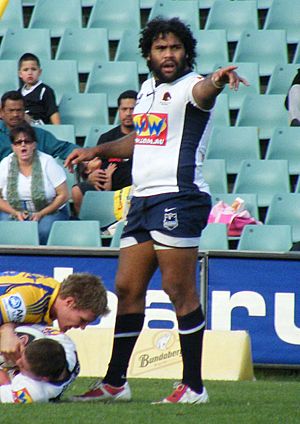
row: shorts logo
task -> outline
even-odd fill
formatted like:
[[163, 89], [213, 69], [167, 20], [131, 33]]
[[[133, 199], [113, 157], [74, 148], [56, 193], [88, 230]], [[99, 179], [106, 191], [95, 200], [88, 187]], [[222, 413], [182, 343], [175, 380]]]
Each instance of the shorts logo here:
[[[170, 231], [171, 231], [177, 227], [178, 227], [178, 223], [177, 212], [166, 212], [166, 210], [165, 209], [163, 224], [164, 228], [165, 228]], [[170, 209], [172, 209], [171, 207]]]
[[154, 145], [162, 146], [166, 145], [167, 135], [168, 119], [167, 114], [159, 114], [150, 113], [146, 114], [138, 114], [134, 115], [134, 124], [137, 136], [135, 140], [135, 144]]
[[21, 303], [22, 303], [20, 298], [17, 296], [13, 296], [9, 297], [8, 303], [11, 308], [16, 309], [20, 307]]

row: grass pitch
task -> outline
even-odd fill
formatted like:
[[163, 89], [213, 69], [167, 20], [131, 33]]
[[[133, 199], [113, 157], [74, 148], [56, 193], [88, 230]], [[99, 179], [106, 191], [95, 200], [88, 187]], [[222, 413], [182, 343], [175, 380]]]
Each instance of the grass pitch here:
[[148, 379], [135, 379], [130, 381], [133, 396], [133, 400], [129, 403], [117, 403], [113, 404], [92, 402], [76, 403], [68, 401], [68, 396], [84, 392], [95, 379], [79, 378], [65, 395], [62, 402], [54, 404], [12, 405], [0, 404], [0, 424], [7, 424], [64, 424], [152, 424], [156, 423], [173, 424], [300, 424], [299, 402], [300, 386], [300, 373], [291, 371], [277, 375], [272, 372], [258, 370], [256, 374], [256, 381], [250, 382], [205, 382], [210, 396], [210, 403], [202, 405], [151, 405], [151, 401], [160, 399], [172, 392], [172, 381], [168, 380]]

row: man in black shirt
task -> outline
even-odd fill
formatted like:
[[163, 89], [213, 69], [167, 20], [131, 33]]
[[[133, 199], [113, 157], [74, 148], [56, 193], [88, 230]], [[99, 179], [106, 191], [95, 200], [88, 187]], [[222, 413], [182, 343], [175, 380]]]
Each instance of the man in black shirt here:
[[[111, 163], [116, 165], [116, 168], [112, 174], [111, 179], [111, 190], [115, 191], [131, 185], [132, 181], [131, 176], [132, 158], [123, 159], [117, 158], [112, 158], [102, 160], [101, 170], [100, 168], [90, 173], [85, 181], [80, 182], [72, 188], [72, 197], [73, 199], [75, 212], [79, 213], [80, 208], [83, 196], [86, 191], [105, 190], [105, 186], [108, 178], [106, 171], [107, 168]], [[120, 125], [101, 135], [98, 141], [97, 145], [112, 141], [120, 138], [128, 134], [134, 130], [132, 115], [137, 96], [137, 92], [133, 90], [128, 90], [122, 93], [121, 93], [118, 99], [118, 109]]]

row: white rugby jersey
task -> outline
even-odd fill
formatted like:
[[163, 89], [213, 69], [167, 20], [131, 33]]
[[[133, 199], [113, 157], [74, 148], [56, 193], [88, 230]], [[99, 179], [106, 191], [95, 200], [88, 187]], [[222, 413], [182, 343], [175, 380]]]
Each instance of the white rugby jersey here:
[[[67, 335], [52, 327], [45, 327], [37, 325], [33, 325], [31, 326], [27, 326], [29, 336], [33, 336], [33, 340], [40, 338], [50, 338], [59, 342], [64, 348], [68, 365], [69, 376], [65, 381], [53, 382], [38, 381], [31, 378], [20, 373], [12, 378], [11, 384], [0, 386], [0, 403], [22, 403], [43, 402], [58, 399], [75, 378], [78, 376], [80, 367], [79, 366], [75, 345], [71, 339]], [[20, 334], [26, 334], [26, 326], [16, 327], [16, 332]], [[34, 331], [30, 331], [32, 327]]]
[[134, 196], [147, 196], [171, 192], [194, 189], [209, 193], [209, 187], [202, 175], [202, 163], [204, 158], [211, 125], [211, 112], [202, 110], [197, 105], [192, 94], [193, 87], [202, 77], [192, 71], [171, 83], [162, 83], [156, 87], [154, 77], [144, 82], [139, 93], [134, 111], [134, 122], [136, 133], [132, 172], [135, 189]]

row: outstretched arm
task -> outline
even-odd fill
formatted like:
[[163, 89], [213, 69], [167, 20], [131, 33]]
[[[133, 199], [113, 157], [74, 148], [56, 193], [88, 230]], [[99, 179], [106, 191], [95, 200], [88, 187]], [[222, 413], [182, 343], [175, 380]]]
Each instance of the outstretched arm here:
[[226, 84], [229, 84], [230, 89], [237, 90], [240, 83], [248, 86], [249, 84], [246, 79], [239, 76], [235, 71], [238, 67], [234, 65], [219, 69], [208, 76], [195, 85], [193, 89], [193, 95], [195, 100], [200, 107], [205, 110], [210, 110], [214, 105], [216, 98], [222, 91]]
[[77, 149], [70, 154], [67, 158], [65, 162], [65, 166], [69, 168], [72, 172], [73, 166], [83, 161], [90, 160], [97, 156], [107, 158], [113, 157], [124, 158], [128, 158], [132, 156], [134, 147], [134, 142], [136, 134], [134, 131], [129, 134], [115, 141], [104, 143], [91, 148], [87, 148]]

